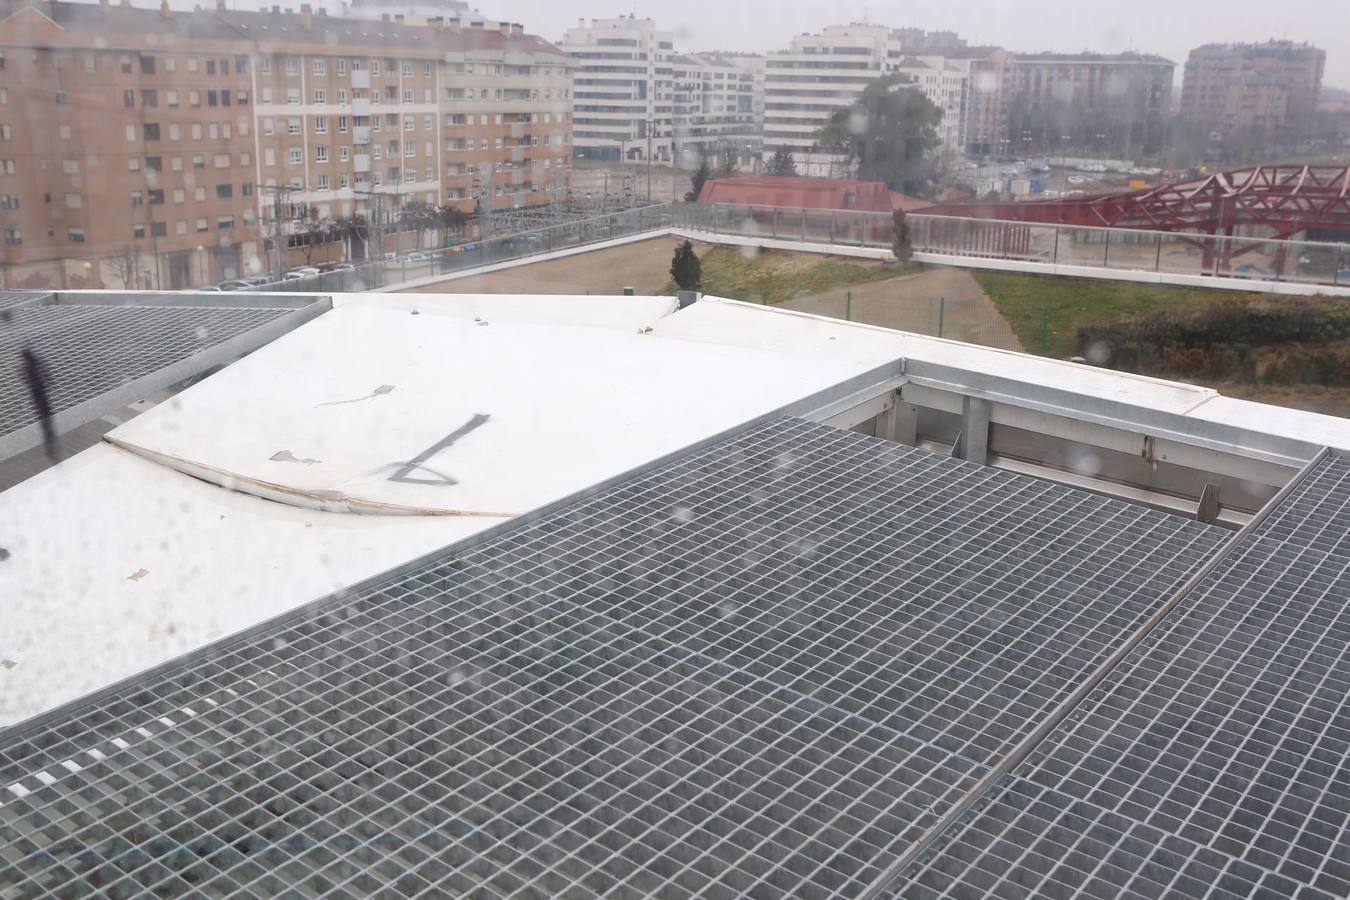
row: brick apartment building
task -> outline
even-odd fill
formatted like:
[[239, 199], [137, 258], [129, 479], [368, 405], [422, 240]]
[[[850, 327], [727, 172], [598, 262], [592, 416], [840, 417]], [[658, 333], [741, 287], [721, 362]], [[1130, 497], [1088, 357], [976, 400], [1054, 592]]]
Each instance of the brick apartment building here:
[[1182, 117], [1204, 129], [1228, 137], [1246, 130], [1264, 131], [1277, 142], [1289, 143], [1306, 137], [1312, 132], [1325, 66], [1325, 51], [1312, 46], [1285, 41], [1273, 41], [1260, 44], [1211, 44], [1192, 49], [1184, 68], [1181, 104]]
[[296, 216], [311, 210], [322, 220], [392, 213], [410, 199], [472, 213], [481, 202], [499, 209], [548, 203], [568, 190], [571, 152], [571, 66], [565, 55], [517, 25], [457, 20], [405, 22], [338, 18], [302, 11], [171, 10], [57, 2], [19, 2], [0, 6], [0, 215], [3, 279], [8, 287], [192, 287], [268, 268], [267, 235], [297, 230]]

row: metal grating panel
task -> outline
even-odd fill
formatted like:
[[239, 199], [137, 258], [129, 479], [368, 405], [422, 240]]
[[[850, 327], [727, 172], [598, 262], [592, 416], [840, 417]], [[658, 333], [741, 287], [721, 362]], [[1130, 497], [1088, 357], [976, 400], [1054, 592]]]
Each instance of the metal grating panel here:
[[[10, 321], [0, 328], [0, 360], [15, 361], [24, 347], [31, 347], [48, 369], [49, 398], [55, 413], [192, 354], [209, 345], [223, 341], [289, 313], [287, 309], [43, 305], [12, 310]], [[27, 384], [13, 366], [7, 366], [0, 388], [0, 434], [12, 432], [37, 420]]]
[[[50, 292], [36, 291], [0, 291], [0, 310], [12, 309], [25, 305], [36, 303], [53, 296]], [[4, 321], [1, 316], [0, 321]]]
[[1191, 521], [799, 420], [780, 420], [676, 461], [481, 544], [418, 566], [121, 689], [0, 739], [0, 879], [22, 895], [136, 890], [365, 895], [380, 889], [493, 896], [850, 896], [859, 892], [1221, 543], [1226, 533]]
[[944, 848], [908, 875], [897, 893], [905, 897], [1044, 896], [1343, 897], [1350, 896], [1350, 556], [1350, 463], [1333, 455], [1322, 461], [1256, 529], [1217, 565], [1039, 749], [1004, 782], [985, 807], [959, 824]]

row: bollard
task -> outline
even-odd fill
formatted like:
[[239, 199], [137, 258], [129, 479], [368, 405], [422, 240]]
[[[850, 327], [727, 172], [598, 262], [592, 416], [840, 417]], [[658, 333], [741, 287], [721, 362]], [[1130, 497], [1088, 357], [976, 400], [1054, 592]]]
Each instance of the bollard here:
[[762, 292], [762, 305], [768, 305], [767, 292]]
[[945, 296], [940, 298], [939, 311], [938, 337], [943, 337], [945, 314]]
[[1048, 310], [1042, 310], [1042, 355], [1049, 356], [1048, 339]]
[[846, 297], [846, 321], [851, 321], [851, 317], [852, 295], [851, 291], [848, 291]]

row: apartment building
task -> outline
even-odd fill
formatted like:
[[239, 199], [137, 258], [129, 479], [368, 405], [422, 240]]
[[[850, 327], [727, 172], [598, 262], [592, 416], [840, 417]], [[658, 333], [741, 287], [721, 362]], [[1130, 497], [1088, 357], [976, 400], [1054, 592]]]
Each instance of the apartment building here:
[[574, 137], [576, 152], [592, 158], [639, 160], [652, 159], [671, 160], [674, 121], [673, 32], [659, 30], [653, 20], [631, 16], [579, 22], [577, 27], [568, 29], [559, 46], [574, 63]]
[[1109, 54], [1046, 54], [1012, 55], [1004, 62], [1001, 104], [1008, 131], [996, 141], [996, 153], [1016, 155], [1081, 150], [1127, 159], [1159, 151], [1164, 140], [1165, 120], [1170, 102], [1175, 64], [1161, 57], [1137, 53]]
[[906, 76], [943, 114], [937, 130], [943, 152], [952, 155], [962, 152], [965, 148], [972, 60], [968, 59], [950, 59], [940, 56], [908, 56], [900, 58], [891, 68], [889, 72]]
[[753, 66], [714, 54], [674, 55], [670, 58], [673, 82], [672, 157], [676, 165], [695, 169], [705, 157], [728, 150], [740, 158], [752, 158], [758, 155], [761, 142], [759, 121], [755, 112], [756, 73]]
[[1325, 68], [1325, 51], [1305, 43], [1274, 41], [1256, 44], [1209, 44], [1192, 50], [1183, 69], [1181, 115], [1204, 130], [1226, 138], [1243, 131], [1265, 132], [1277, 142], [1290, 142], [1305, 138], [1312, 132]]
[[828, 26], [821, 34], [795, 36], [788, 49], [769, 53], [765, 62], [764, 156], [768, 158], [781, 149], [793, 154], [799, 173], [826, 176], [839, 161], [833, 156], [816, 150], [815, 133], [827, 123], [834, 110], [858, 101], [868, 84], [889, 72], [889, 51], [899, 52], [889, 29], [881, 25]]
[[144, 286], [181, 289], [270, 268], [303, 225], [297, 219], [392, 216], [409, 200], [473, 211], [548, 203], [568, 191], [571, 154], [570, 61], [557, 49], [513, 24], [469, 24], [449, 19], [425, 25], [329, 17], [302, 5], [300, 12], [140, 9], [125, 5], [28, 2], [8, 5], [0, 31], [0, 217], [6, 287]]

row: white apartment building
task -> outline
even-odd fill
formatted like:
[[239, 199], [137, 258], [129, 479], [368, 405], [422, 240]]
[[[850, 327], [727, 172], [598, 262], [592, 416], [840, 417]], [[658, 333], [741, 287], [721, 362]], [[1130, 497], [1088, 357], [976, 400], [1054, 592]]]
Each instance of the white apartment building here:
[[788, 49], [768, 54], [765, 62], [764, 155], [766, 159], [780, 149], [793, 153], [799, 173], [812, 175], [829, 175], [836, 160], [830, 155], [816, 152], [814, 136], [838, 107], [850, 105], [860, 98], [867, 85], [886, 72], [891, 33], [885, 26], [849, 25], [827, 27], [821, 34], [795, 36]]
[[943, 117], [938, 127], [938, 135], [942, 143], [941, 148], [944, 153], [955, 154], [962, 152], [966, 142], [966, 128], [972, 59], [950, 59], [939, 56], [906, 56], [894, 65], [890, 72], [908, 76], [930, 101], [943, 111]]
[[672, 158], [673, 79], [670, 59], [673, 55], [673, 33], [658, 30], [654, 21], [631, 16], [580, 22], [577, 28], [569, 29], [559, 46], [573, 62], [575, 152], [593, 158], [658, 159], [668, 161]]
[[[875, 25], [828, 26], [821, 34], [795, 36], [789, 49], [768, 54], [765, 65], [764, 154], [766, 159], [780, 149], [793, 153], [798, 170], [804, 174], [819, 175], [839, 174], [837, 157], [817, 151], [814, 134], [826, 124], [835, 109], [855, 103], [872, 80], [897, 72], [908, 75], [933, 103], [944, 111], [939, 133], [945, 150], [956, 153], [964, 147], [972, 59], [927, 54], [920, 56], [905, 54], [905, 46], [925, 45], [914, 37], [926, 35], [913, 29], [897, 30]], [[960, 56], [963, 43], [953, 35], [928, 33], [927, 45], [949, 46]]]
[[755, 91], [756, 73], [751, 65], [738, 65], [731, 59], [712, 54], [674, 55], [671, 60], [673, 83], [673, 157], [675, 164], [693, 169], [708, 155], [727, 150], [734, 152], [738, 158], [755, 158], [760, 150], [760, 123], [755, 114]]

